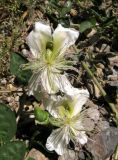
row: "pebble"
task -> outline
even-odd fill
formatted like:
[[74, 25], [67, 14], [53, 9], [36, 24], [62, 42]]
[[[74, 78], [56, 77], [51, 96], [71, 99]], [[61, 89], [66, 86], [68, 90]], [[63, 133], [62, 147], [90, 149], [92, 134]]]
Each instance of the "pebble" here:
[[7, 82], [7, 80], [5, 78], [1, 80], [1, 84], [5, 85]]
[[94, 136], [92, 139], [93, 140], [88, 140], [87, 147], [89, 151], [90, 152], [91, 152], [94, 157], [94, 159], [99, 160], [104, 160], [112, 155], [115, 149], [118, 144], [118, 128], [112, 127], [110, 127], [102, 131], [95, 135]]
[[15, 102], [16, 100], [18, 103], [19, 99], [19, 96], [16, 96], [15, 98]]
[[13, 101], [11, 99], [11, 97], [7, 97], [7, 101], [9, 102]]
[[7, 87], [8, 90], [12, 91], [16, 91], [18, 89], [11, 84], [8, 84]]
[[102, 63], [98, 63], [97, 66], [98, 67], [102, 69], [106, 68], [105, 67]]
[[23, 89], [22, 88], [18, 88], [17, 91], [23, 91]]
[[102, 44], [100, 51], [101, 52], [110, 52], [110, 46], [106, 44]]

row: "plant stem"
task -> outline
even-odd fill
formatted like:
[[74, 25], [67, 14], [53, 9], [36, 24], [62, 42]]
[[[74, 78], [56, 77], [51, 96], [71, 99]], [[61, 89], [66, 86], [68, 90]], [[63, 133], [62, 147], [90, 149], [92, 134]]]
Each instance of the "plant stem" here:
[[115, 114], [117, 123], [118, 125], [118, 110], [114, 104], [113, 104], [105, 91], [98, 81], [97, 79], [93, 74], [86, 63], [84, 62], [82, 62], [82, 65], [87, 72], [88, 74], [92, 79], [97, 86], [101, 93], [104, 98], [112, 110]]
[[117, 145], [116, 150], [115, 159], [117, 160], [118, 158], [118, 147]]
[[[104, 98], [110, 107], [113, 112], [114, 112], [116, 117], [115, 116], [116, 120], [116, 124], [118, 128], [118, 109], [114, 104], [114, 102], [113, 104], [105, 91], [101, 85], [98, 81], [97, 79], [93, 74], [86, 63], [82, 61], [82, 65], [85, 70], [86, 70], [88, 74], [92, 79], [97, 86], [101, 93]], [[78, 52], [80, 50], [77, 49], [75, 45], [73, 47], [78, 54]]]

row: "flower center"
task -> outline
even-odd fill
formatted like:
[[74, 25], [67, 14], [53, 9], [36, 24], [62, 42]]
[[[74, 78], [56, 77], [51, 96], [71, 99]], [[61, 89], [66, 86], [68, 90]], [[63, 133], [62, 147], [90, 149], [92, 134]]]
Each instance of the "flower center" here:
[[64, 123], [66, 125], [70, 125], [71, 124], [71, 120], [73, 119], [69, 118], [66, 117]]
[[53, 45], [52, 41], [51, 41], [46, 44], [46, 48], [45, 61], [47, 67], [53, 66], [51, 65], [54, 64], [54, 62], [51, 57], [52, 57]]
[[51, 57], [52, 51], [49, 49], [47, 49], [46, 52], [45, 59], [47, 66], [51, 66], [53, 63], [52, 59], [51, 61]]

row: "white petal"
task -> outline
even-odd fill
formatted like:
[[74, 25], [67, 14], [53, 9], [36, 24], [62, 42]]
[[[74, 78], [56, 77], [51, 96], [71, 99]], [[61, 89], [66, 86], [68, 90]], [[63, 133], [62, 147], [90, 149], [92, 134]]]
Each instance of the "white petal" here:
[[72, 86], [69, 81], [65, 75], [49, 73], [48, 72], [47, 70], [46, 70], [42, 72], [41, 76], [41, 80], [42, 86], [43, 86], [45, 91], [48, 91], [46, 92], [50, 94], [54, 94], [56, 93], [60, 90], [61, 92], [68, 93], [70, 89], [71, 87], [72, 89]]
[[39, 58], [40, 54], [41, 53], [46, 51], [46, 46], [47, 42], [51, 40], [51, 29], [49, 25], [46, 25], [40, 22], [36, 22], [35, 25], [34, 30], [32, 30], [29, 34], [27, 38], [27, 42], [29, 46], [34, 58]]
[[[36, 73], [34, 73], [31, 77], [29, 81], [28, 89], [29, 91], [28, 90], [28, 95], [34, 95], [34, 92], [38, 90], [40, 87], [39, 88], [40, 80], [40, 74]], [[39, 91], [40, 91], [40, 90], [39, 89]]]
[[50, 75], [49, 77], [46, 69], [42, 74], [41, 76], [41, 80], [43, 87], [46, 92], [50, 94], [54, 94], [60, 90], [60, 91], [65, 93], [66, 95], [70, 96], [75, 103], [72, 116], [74, 116], [80, 112], [82, 108], [82, 107], [86, 102], [89, 96], [89, 94], [88, 90], [84, 89], [79, 89], [72, 87], [71, 83], [69, 81], [65, 75], [57, 74], [50, 74]]
[[[76, 88], [74, 89], [73, 87], [73, 95], [71, 95], [73, 101], [74, 99], [75, 103], [72, 115], [73, 116], [77, 115], [82, 109], [82, 107], [87, 101], [89, 97], [89, 93], [87, 89], [78, 89], [78, 93]], [[75, 89], [75, 94], [74, 92]]]
[[45, 91], [49, 94], [54, 94], [58, 92], [59, 90], [58, 85], [57, 87], [56, 81], [57, 77], [56, 79], [57, 76], [56, 73], [54, 74], [50, 72], [47, 72], [49, 71], [45, 69], [41, 74], [41, 83]]
[[63, 92], [68, 95], [68, 94], [72, 88], [73, 88], [71, 84], [67, 78], [66, 75], [62, 74], [64, 75], [59, 74], [61, 75], [57, 74], [59, 75], [55, 76], [54, 82], [61, 92]]
[[41, 83], [45, 91], [50, 94], [51, 93], [51, 89], [50, 84], [48, 78], [49, 80], [48, 72], [49, 71], [45, 70], [41, 73]]
[[83, 145], [87, 143], [88, 139], [88, 138], [84, 131], [82, 131], [78, 132], [78, 135], [76, 137], [76, 141]]
[[89, 96], [89, 93], [87, 89], [80, 89], [73, 87], [65, 74], [61, 75], [62, 74], [56, 74], [54, 78], [53, 79], [53, 83], [57, 86], [58, 90], [59, 90], [64, 93], [68, 96], [70, 96], [74, 101], [74, 98], [78, 100], [77, 102], [80, 101], [82, 105], [85, 104]]
[[68, 132], [69, 134], [68, 129], [69, 128], [64, 127], [66, 128], [62, 128], [56, 129], [53, 131], [52, 132], [50, 136], [48, 138], [46, 144], [46, 148], [51, 151], [55, 150], [58, 155], [62, 155], [66, 152], [67, 148], [67, 145], [69, 142]]
[[55, 95], [56, 99], [53, 99], [54, 95], [53, 97], [51, 96], [47, 97], [49, 98], [44, 99], [43, 103], [46, 109], [46, 111], [47, 109], [49, 113], [55, 118], [60, 118], [59, 113], [58, 107], [58, 103], [60, 102], [62, 98], [60, 96], [56, 96]]
[[55, 30], [53, 34], [53, 38], [54, 44], [53, 52], [56, 54], [61, 55], [64, 53], [67, 48], [74, 44], [77, 39], [79, 35], [79, 31], [78, 31], [74, 29], [68, 28], [64, 28], [60, 23]]
[[28, 94], [29, 96], [32, 95], [39, 101], [43, 99], [41, 98], [44, 98], [46, 94], [43, 89], [41, 85], [40, 78], [40, 74], [36, 73], [34, 73], [30, 79], [29, 81], [28, 88]]
[[82, 121], [79, 117], [78, 120], [74, 123], [73, 128], [77, 133], [75, 134], [77, 134], [79, 130], [82, 131], [80, 130], [84, 130], [84, 128], [82, 124]]

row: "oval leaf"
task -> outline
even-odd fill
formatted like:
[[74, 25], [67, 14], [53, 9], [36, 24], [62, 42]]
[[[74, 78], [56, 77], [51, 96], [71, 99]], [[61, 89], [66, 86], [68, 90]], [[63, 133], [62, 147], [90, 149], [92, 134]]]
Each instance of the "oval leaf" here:
[[1, 142], [5, 142], [11, 140], [14, 136], [16, 132], [17, 127], [16, 122], [16, 120], [14, 112], [12, 111], [11, 110], [9, 107], [4, 104], [0, 104], [0, 140]]
[[85, 21], [80, 24], [80, 26], [79, 30], [81, 33], [88, 29], [92, 28], [94, 25], [95, 27], [96, 21], [95, 19], [91, 19], [90, 21]]
[[28, 63], [27, 59], [24, 58], [24, 57], [17, 53], [13, 53], [11, 54], [10, 63], [10, 72], [18, 78], [19, 82], [24, 83], [22, 84], [27, 84], [29, 79], [30, 79], [30, 78], [32, 74], [30, 70], [23, 70], [21, 69], [21, 65], [24, 64]]
[[26, 148], [25, 144], [24, 143], [20, 141], [15, 141], [17, 142], [9, 142], [5, 144], [1, 147], [0, 148], [0, 160], [23, 160], [24, 156], [25, 156]]

